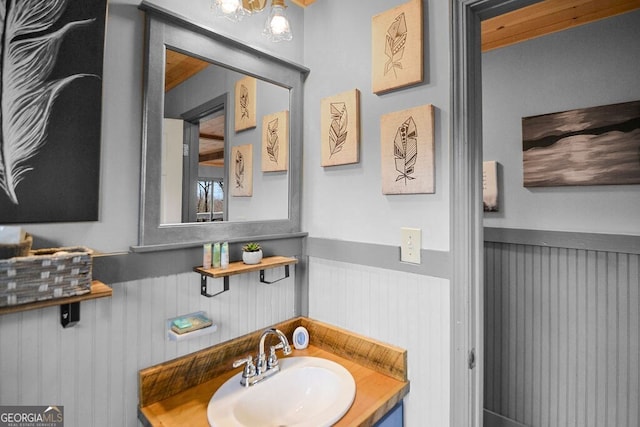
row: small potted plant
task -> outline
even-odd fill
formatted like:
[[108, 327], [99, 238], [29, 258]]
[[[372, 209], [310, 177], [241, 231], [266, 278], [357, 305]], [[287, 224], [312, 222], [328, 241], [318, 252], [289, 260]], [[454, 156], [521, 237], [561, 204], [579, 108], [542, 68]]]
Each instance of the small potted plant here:
[[258, 264], [261, 262], [263, 255], [261, 247], [259, 243], [251, 242], [246, 244], [242, 247], [243, 253], [243, 262], [246, 264]]

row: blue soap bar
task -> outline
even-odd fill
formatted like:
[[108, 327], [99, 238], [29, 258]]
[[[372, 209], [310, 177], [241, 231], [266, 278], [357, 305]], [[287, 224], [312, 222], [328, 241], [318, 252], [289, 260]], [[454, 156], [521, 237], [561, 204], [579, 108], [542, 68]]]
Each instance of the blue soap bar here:
[[174, 326], [180, 329], [188, 328], [192, 326], [192, 324], [189, 320], [189, 319], [184, 318], [180, 318], [175, 320], [174, 319], [173, 324]]
[[178, 318], [172, 321], [171, 330], [178, 334], [182, 334], [211, 326], [213, 322], [204, 315], [205, 314], [199, 313], [195, 313], [197, 314], [186, 315]]

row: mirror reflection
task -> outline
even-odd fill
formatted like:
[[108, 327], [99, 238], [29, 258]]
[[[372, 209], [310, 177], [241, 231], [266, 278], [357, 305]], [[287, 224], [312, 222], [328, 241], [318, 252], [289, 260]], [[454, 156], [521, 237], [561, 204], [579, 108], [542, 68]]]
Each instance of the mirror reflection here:
[[[289, 102], [288, 89], [197, 58], [167, 47], [166, 51], [163, 125], [160, 224], [195, 223], [221, 221], [250, 221], [288, 218], [288, 157], [280, 155], [280, 166], [274, 168], [268, 164], [280, 150], [287, 150], [288, 120]], [[279, 138], [273, 131], [279, 128], [283, 131]], [[280, 118], [279, 122], [272, 117]]]

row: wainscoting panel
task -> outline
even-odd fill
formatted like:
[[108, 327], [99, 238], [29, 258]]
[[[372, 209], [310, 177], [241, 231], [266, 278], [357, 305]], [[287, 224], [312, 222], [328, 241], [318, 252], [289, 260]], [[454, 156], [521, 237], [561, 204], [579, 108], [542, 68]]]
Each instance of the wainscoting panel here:
[[532, 427], [552, 426], [565, 427], [636, 427], [640, 425], [639, 393], [640, 367], [640, 295], [640, 255], [583, 249], [571, 249], [523, 244], [485, 242], [485, 349], [484, 396], [486, 409]]
[[309, 316], [382, 341], [407, 349], [410, 386], [410, 392], [404, 401], [404, 418], [406, 426], [449, 426], [450, 404], [450, 295], [449, 280], [405, 272], [310, 257], [308, 263], [309, 285]]
[[[216, 344], [293, 317], [295, 300], [295, 267], [289, 278], [272, 285], [260, 284], [258, 272], [230, 277], [230, 291], [213, 298], [200, 297], [200, 277], [194, 272], [113, 284], [113, 298], [81, 302], [81, 322], [72, 328], [64, 329], [59, 324], [59, 309], [55, 307], [0, 316], [0, 405], [64, 405], [65, 426], [137, 426], [138, 370]], [[213, 334], [177, 343], [166, 339], [166, 319], [200, 310], [206, 310], [218, 326], [218, 331]], [[267, 280], [273, 280], [282, 271], [265, 271]], [[210, 283], [210, 291], [222, 286], [222, 279]]]

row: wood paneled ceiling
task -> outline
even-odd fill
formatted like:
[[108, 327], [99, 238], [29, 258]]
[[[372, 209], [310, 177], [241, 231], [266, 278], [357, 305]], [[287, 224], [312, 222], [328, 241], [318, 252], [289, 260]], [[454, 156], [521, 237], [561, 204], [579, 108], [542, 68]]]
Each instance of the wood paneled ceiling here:
[[179, 84], [206, 68], [210, 64], [197, 58], [185, 55], [181, 53], [168, 49], [166, 50], [165, 69], [165, 93]]
[[546, 0], [482, 22], [482, 52], [510, 45], [598, 20], [631, 11], [640, 8], [640, 0]]

